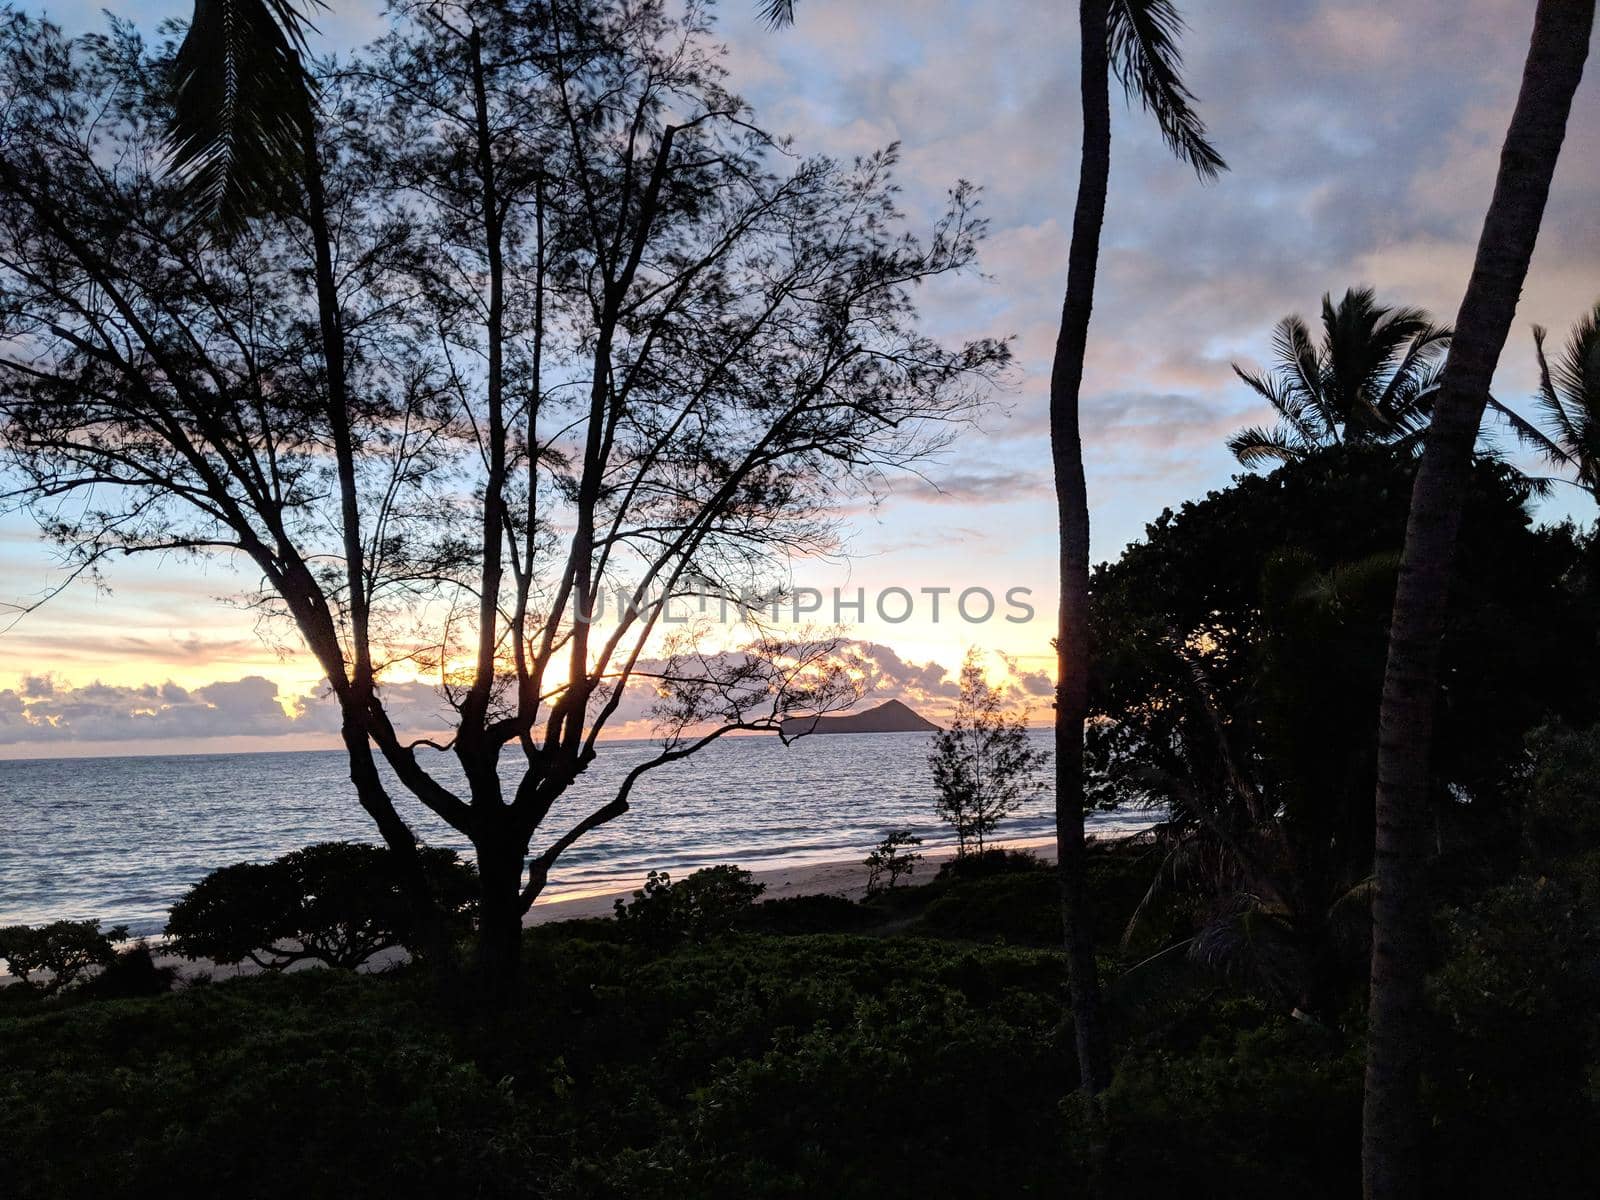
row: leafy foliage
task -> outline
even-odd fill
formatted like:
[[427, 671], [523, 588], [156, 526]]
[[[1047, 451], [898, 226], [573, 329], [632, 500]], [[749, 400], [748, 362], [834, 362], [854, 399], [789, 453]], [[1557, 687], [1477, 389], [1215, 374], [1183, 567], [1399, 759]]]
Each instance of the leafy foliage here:
[[[353, 969], [384, 950], [397, 947], [418, 948], [414, 906], [403, 890], [392, 854], [385, 848], [353, 843], [318, 843], [263, 864], [240, 863], [211, 872], [174, 905], [166, 931], [175, 952], [191, 959], [206, 958], [226, 965], [248, 960], [265, 969], [280, 970], [299, 961], [316, 961], [332, 967]], [[467, 929], [478, 889], [476, 872], [448, 848], [422, 848], [421, 855], [436, 908], [463, 930]]]
[[738, 931], [790, 936], [803, 934], [860, 932], [881, 923], [883, 914], [842, 896], [826, 894], [810, 894], [766, 900], [751, 906], [736, 923]]
[[161, 995], [171, 991], [177, 981], [178, 972], [175, 966], [158, 966], [148, 940], [142, 938], [120, 951], [105, 965], [103, 970], [83, 987], [82, 992], [96, 999], [125, 999]]
[[[1439, 1015], [1436, 1038], [1429, 1047], [1427, 1106], [1435, 1121], [1433, 1158], [1439, 1165], [1441, 1187], [1496, 1195], [1524, 1188], [1536, 1194], [1565, 1193], [1577, 1179], [1600, 1180], [1600, 1168], [1589, 1137], [1596, 1095], [1593, 1065], [1600, 1041], [1600, 893], [1594, 860], [1555, 878], [1520, 875], [1463, 905], [1445, 909], [1439, 924], [1445, 960], [1429, 979], [1429, 1001]], [[1491, 1160], [1474, 1162], [1473, 1146], [1492, 1135], [1501, 1149]]]
[[[741, 930], [776, 912], [783, 937], [734, 932], [668, 946], [637, 944], [616, 920], [575, 921], [528, 929], [527, 1007], [489, 1047], [453, 1034], [416, 973], [307, 972], [219, 982], [151, 1000], [91, 1001], [82, 987], [61, 998], [7, 995], [0, 1012], [0, 1169], [19, 1198], [156, 1193], [179, 1171], [198, 1188], [250, 1197], [282, 1192], [271, 1166], [292, 1140], [302, 1189], [377, 1196], [456, 1187], [480, 1196], [645, 1197], [700, 1195], [887, 1197], [1030, 1195], [1083, 1189], [1093, 1132], [1065, 1097], [1073, 1085], [1071, 1031], [1059, 1018], [1065, 975], [1061, 954], [1017, 947], [1060, 938], [1055, 874], [1036, 867], [898, 888], [863, 906], [828, 896], [745, 907]], [[1105, 1105], [1113, 1185], [1130, 1195], [1341, 1198], [1352, 1192], [1360, 1105], [1362, 1031], [1295, 1021], [1273, 1005], [1170, 956], [1117, 977], [1108, 992], [1119, 1069]], [[1589, 896], [1600, 897], [1582, 854], [1548, 878], [1516, 877], [1440, 914], [1440, 960], [1430, 985], [1429, 1110], [1437, 1114], [1423, 1198], [1505, 1191], [1520, 1178], [1548, 1195], [1590, 1195], [1599, 1176], [1587, 1148], [1597, 1100], [1589, 1080], [1600, 964]], [[1089, 879], [1112, 927], [1135, 905], [1148, 871], [1148, 844], [1091, 845]], [[867, 937], [801, 934], [799, 925], [852, 920], [910, 929]], [[1494, 1162], [1473, 1150], [1495, 1142]]]
[[936, 877], [937, 881], [966, 881], [1016, 873], [1030, 874], [1048, 870], [1048, 865], [1031, 851], [1002, 848], [994, 848], [946, 859], [940, 865]]
[[935, 809], [938, 816], [952, 827], [957, 837], [958, 856], [973, 850], [981, 854], [1002, 819], [1017, 808], [1027, 796], [1045, 786], [1038, 773], [1048, 756], [1030, 743], [1024, 714], [1006, 714], [1003, 695], [987, 682], [977, 650], [968, 651], [959, 676], [960, 693], [952, 720], [934, 736], [929, 762], [936, 791]]
[[1524, 852], [1528, 866], [1539, 872], [1558, 870], [1564, 862], [1600, 852], [1600, 725], [1578, 730], [1559, 723], [1536, 728], [1528, 737], [1528, 763], [1525, 778], [1526, 793], [1521, 820]]
[[[1326, 1014], [1364, 973], [1365, 880], [1371, 868], [1376, 749], [1375, 711], [1384, 667], [1395, 557], [1403, 535], [1413, 465], [1403, 451], [1377, 447], [1332, 447], [1164, 514], [1124, 556], [1094, 574], [1092, 614], [1098, 651], [1092, 681], [1094, 712], [1088, 748], [1100, 802], [1155, 805], [1168, 815], [1161, 832], [1166, 852], [1138, 919], [1167, 904], [1188, 907], [1193, 920], [1192, 953], [1250, 979], [1283, 1003]], [[1441, 880], [1484, 868], [1514, 849], [1515, 779], [1526, 733], [1553, 712], [1585, 720], [1597, 702], [1590, 663], [1597, 647], [1587, 548], [1568, 528], [1534, 530], [1523, 506], [1528, 488], [1507, 466], [1487, 460], [1473, 466], [1457, 583], [1445, 635], [1436, 737], [1435, 843], [1444, 851]]]
[[127, 927], [118, 925], [102, 932], [99, 920], [59, 920], [39, 927], [13, 926], [0, 929], [0, 958], [5, 960], [11, 973], [29, 986], [50, 994], [77, 984], [92, 967], [106, 967], [117, 958], [115, 943], [128, 937]]
[[1450, 340], [1450, 330], [1435, 326], [1422, 309], [1380, 306], [1371, 287], [1350, 288], [1336, 305], [1329, 293], [1322, 300], [1322, 338], [1318, 345], [1305, 321], [1297, 315], [1285, 317], [1274, 330], [1275, 367], [1270, 374], [1248, 371], [1234, 364], [1235, 373], [1279, 415], [1274, 429], [1248, 428], [1229, 438], [1229, 448], [1243, 465], [1273, 464], [1302, 458], [1320, 448], [1338, 444], [1391, 443], [1412, 447], [1429, 416], [1429, 388], [1437, 381]]
[[619, 898], [615, 901], [615, 914], [626, 938], [638, 945], [662, 949], [686, 942], [702, 942], [732, 930], [766, 888], [765, 884], [754, 882], [750, 872], [727, 864], [697, 870], [675, 885], [668, 872], [651, 870], [643, 888], [635, 892], [631, 903]]
[[908, 877], [914, 873], [922, 855], [913, 848], [922, 845], [922, 839], [906, 829], [888, 832], [863, 862], [870, 869], [866, 889], [868, 897], [881, 891], [892, 889], [901, 877]]

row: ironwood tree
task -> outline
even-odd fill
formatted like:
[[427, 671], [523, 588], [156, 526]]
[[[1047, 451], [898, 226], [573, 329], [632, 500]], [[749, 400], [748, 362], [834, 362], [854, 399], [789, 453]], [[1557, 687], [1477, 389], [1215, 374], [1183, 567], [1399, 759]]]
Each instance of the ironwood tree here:
[[[778, 730], [784, 717], [837, 709], [855, 697], [834, 638], [755, 632], [710, 646], [683, 614], [783, 585], [789, 556], [837, 545], [835, 505], [938, 446], [975, 408], [1009, 352], [994, 339], [947, 347], [918, 330], [917, 285], [971, 267], [983, 229], [971, 187], [957, 183], [932, 227], [914, 235], [896, 204], [893, 147], [850, 163], [794, 155], [729, 89], [703, 13], [671, 18], [662, 4], [495, 2], [395, 6], [388, 35], [348, 64], [306, 63], [309, 99], [289, 102], [288, 168], [228, 205], [196, 203], [209, 158], [170, 172], [175, 45], [147, 46], [128, 25], [79, 41], [17, 13], [0, 29], [0, 440], [13, 481], [8, 503], [29, 510], [84, 575], [118, 555], [153, 552], [233, 555], [260, 580], [252, 601], [293, 633], [327, 674], [356, 795], [398, 860], [421, 919], [429, 912], [416, 835], [402, 806], [418, 801], [473, 844], [480, 878], [478, 962], [490, 1002], [514, 994], [521, 921], [565, 851], [592, 830], [625, 814], [639, 779], [735, 730]], [[661, 744], [579, 819], [551, 828], [551, 811], [596, 758], [606, 726], [640, 693], [649, 698]], [[438, 682], [447, 733], [419, 739], [397, 725], [385, 683], [418, 675]], [[448, 930], [435, 920], [432, 956], [447, 959]]]

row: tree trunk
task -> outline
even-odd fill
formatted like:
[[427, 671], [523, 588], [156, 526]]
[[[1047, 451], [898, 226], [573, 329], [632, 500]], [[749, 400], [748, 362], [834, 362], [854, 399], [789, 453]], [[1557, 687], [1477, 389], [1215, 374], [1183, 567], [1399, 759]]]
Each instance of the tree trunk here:
[[521, 884], [524, 864], [523, 855], [514, 847], [508, 852], [505, 838], [487, 838], [475, 843], [480, 879], [477, 960], [480, 1008], [488, 1015], [503, 1014], [514, 1006], [520, 990], [520, 959], [522, 920]]
[[1089, 637], [1088, 609], [1089, 523], [1079, 416], [1079, 398], [1108, 182], [1111, 141], [1107, 41], [1108, 0], [1080, 0], [1083, 143], [1078, 193], [1069, 251], [1068, 282], [1051, 376], [1050, 409], [1051, 442], [1060, 536], [1060, 596], [1055, 727], [1055, 775], [1058, 864], [1070, 992], [1081, 1087], [1091, 1098], [1109, 1083], [1109, 1059], [1105, 1043], [1086, 875], [1084, 820], [1083, 742], [1088, 705]]
[[1472, 453], [1494, 370], [1515, 314], [1590, 38], [1595, 0], [1540, 0], [1517, 104], [1506, 136], [1491, 204], [1485, 220], [1414, 488], [1395, 602], [1380, 716], [1376, 837], [1376, 883], [1363, 1142], [1364, 1190], [1369, 1200], [1396, 1200], [1422, 1194], [1422, 1115], [1418, 1112], [1428, 900], [1423, 878], [1426, 859], [1437, 657], [1444, 624], [1449, 578]]

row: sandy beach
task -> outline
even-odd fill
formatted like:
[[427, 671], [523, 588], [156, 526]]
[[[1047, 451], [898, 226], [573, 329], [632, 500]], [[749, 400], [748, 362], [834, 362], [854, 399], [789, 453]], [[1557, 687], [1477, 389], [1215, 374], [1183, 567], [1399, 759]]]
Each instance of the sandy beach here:
[[[860, 858], [752, 870], [755, 880], [765, 885], [762, 901], [806, 895], [833, 894], [859, 901], [866, 893], [867, 869]], [[523, 920], [528, 926], [574, 919], [612, 916], [617, 898], [626, 898], [644, 885], [642, 879], [627, 884], [619, 879], [614, 886], [577, 893], [558, 893], [537, 902]], [[152, 938], [158, 965], [176, 967], [182, 979], [208, 975], [221, 979], [258, 974], [261, 969], [251, 962], [225, 966], [204, 960], [192, 961], [158, 951], [161, 939]], [[928, 882], [944, 862], [955, 855], [955, 847], [934, 847], [925, 851], [911, 882]], [[1055, 841], [1047, 837], [995, 841], [992, 848], [1025, 849], [1048, 861], [1055, 861]], [[382, 970], [404, 960], [405, 952], [397, 950], [375, 955], [361, 970]], [[0, 967], [0, 987], [11, 983], [14, 979]], [[299, 963], [290, 970], [317, 969], [317, 963]]]
[[[859, 901], [865, 894], [868, 871], [861, 858], [752, 870], [753, 879], [765, 885], [762, 901], [805, 895], [833, 894]], [[630, 884], [576, 894], [558, 894], [537, 902], [524, 919], [525, 926], [572, 919], [612, 915], [615, 899], [627, 897], [644, 885], [642, 879]], [[911, 882], [927, 882], [943, 862], [955, 856], [955, 847], [936, 847], [925, 850]], [[1025, 849], [1048, 861], [1055, 861], [1054, 838], [1027, 838], [996, 841], [991, 848]]]

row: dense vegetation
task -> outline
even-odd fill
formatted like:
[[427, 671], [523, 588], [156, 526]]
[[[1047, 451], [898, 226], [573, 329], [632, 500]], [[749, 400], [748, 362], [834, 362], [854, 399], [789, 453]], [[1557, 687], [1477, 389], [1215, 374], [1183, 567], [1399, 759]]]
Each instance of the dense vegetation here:
[[[525, 1013], [491, 1039], [462, 1029], [434, 1000], [420, 971], [367, 975], [325, 970], [217, 982], [151, 998], [112, 1001], [0, 991], [0, 1174], [16, 1197], [166, 1193], [178, 1178], [195, 1190], [240, 1195], [321, 1194], [379, 1195], [448, 1187], [453, 1194], [647, 1197], [693, 1195], [887, 1197], [1071, 1194], [1087, 1155], [1079, 1107], [1063, 1100], [1075, 1065], [1060, 1014], [1065, 983], [1054, 875], [1024, 859], [988, 859], [918, 887], [899, 887], [863, 905], [824, 896], [755, 904], [724, 934], [665, 943], [628, 922], [588, 919], [528, 931]], [[1583, 806], [1569, 781], [1600, 766], [1600, 733], [1542, 733], [1525, 872], [1439, 915], [1444, 953], [1433, 974], [1438, 1195], [1490, 1194], [1510, 1178], [1540, 1182], [1548, 1194], [1577, 1194], [1600, 1179], [1583, 1147], [1597, 1113], [1591, 1078], [1600, 959], [1594, 940], [1600, 836], [1551, 857], [1542, 832]], [[1108, 1098], [1115, 1176], [1129, 1194], [1346, 1197], [1354, 1193], [1362, 1047], [1357, 1006], [1343, 1029], [1295, 1019], [1265, 991], [1174, 954], [1140, 966], [1164, 934], [1152, 929], [1104, 965], [1118, 1068]], [[1106, 945], [1144, 889], [1155, 852], [1141, 843], [1091, 858]]]

